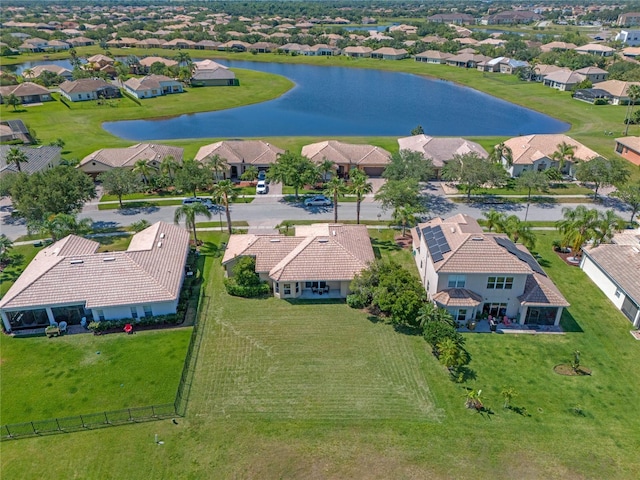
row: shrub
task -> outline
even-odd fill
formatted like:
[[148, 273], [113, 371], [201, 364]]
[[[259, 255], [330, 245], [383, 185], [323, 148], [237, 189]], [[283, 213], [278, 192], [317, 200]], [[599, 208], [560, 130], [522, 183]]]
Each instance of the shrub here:
[[608, 105], [609, 103], [610, 102], [606, 99], [602, 98], [599, 98], [594, 101], [594, 105]]
[[346, 302], [349, 307], [356, 309], [360, 309], [365, 308], [368, 304], [368, 303], [365, 298], [358, 294], [349, 294], [346, 299]]
[[236, 285], [243, 287], [254, 287], [261, 284], [261, 280], [255, 270], [256, 262], [254, 257], [245, 256], [239, 259], [233, 267], [232, 269], [233, 275], [233, 279]]
[[239, 285], [232, 279], [225, 279], [225, 287], [229, 295], [242, 297], [247, 298], [252, 298], [265, 296], [270, 294], [271, 289], [268, 283], [262, 283], [258, 285], [252, 286], [243, 286]]

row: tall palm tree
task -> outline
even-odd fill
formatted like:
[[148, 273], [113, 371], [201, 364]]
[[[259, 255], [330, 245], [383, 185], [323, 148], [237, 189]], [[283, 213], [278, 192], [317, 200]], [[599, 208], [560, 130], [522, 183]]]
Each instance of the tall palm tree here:
[[613, 210], [608, 210], [604, 212], [599, 212], [595, 227], [595, 235], [593, 239], [593, 247], [597, 246], [602, 243], [610, 243], [615, 233], [624, 229], [625, 227], [625, 222], [621, 218], [617, 216]]
[[332, 161], [325, 158], [323, 158], [323, 160], [318, 166], [319, 171], [322, 175], [323, 182], [327, 182], [327, 174], [330, 173], [335, 170], [335, 162]]
[[596, 229], [599, 215], [597, 209], [589, 209], [582, 205], [580, 205], [574, 209], [568, 208], [563, 208], [562, 212], [564, 218], [556, 223], [557, 228], [559, 232], [563, 237], [563, 245], [571, 247], [576, 257], [580, 252], [584, 243], [596, 237]]
[[51, 237], [54, 242], [70, 234], [84, 235], [90, 232], [93, 222], [90, 218], [85, 218], [79, 221], [75, 215], [61, 213], [59, 214], [52, 215], [42, 222], [34, 226], [36, 231], [46, 234]]
[[179, 167], [178, 163], [173, 156], [169, 155], [162, 160], [160, 164], [160, 172], [165, 175], [167, 175], [172, 183], [173, 183], [175, 173]]
[[222, 203], [225, 209], [227, 224], [227, 229], [229, 234], [232, 234], [232, 227], [229, 204], [236, 196], [236, 192], [233, 184], [231, 180], [221, 180], [215, 185], [214, 185], [212, 194], [215, 203]]
[[575, 147], [563, 141], [557, 145], [557, 149], [552, 155], [552, 160], [557, 161], [559, 165], [558, 170], [563, 171], [566, 161], [574, 161]]
[[504, 214], [499, 212], [494, 209], [491, 209], [487, 212], [483, 212], [483, 215], [486, 219], [487, 227], [490, 233], [494, 228], [499, 229], [504, 219]]
[[331, 180], [325, 183], [324, 194], [332, 198], [334, 206], [334, 223], [338, 223], [338, 202], [339, 196], [347, 192], [347, 188], [345, 183], [343, 179], [333, 176]]
[[28, 162], [28, 157], [24, 151], [17, 147], [11, 147], [7, 153], [6, 160], [7, 164], [15, 164], [17, 168], [18, 172], [21, 172], [21, 163], [25, 163]]
[[152, 172], [152, 169], [146, 160], [142, 159], [136, 161], [132, 170], [134, 172], [141, 175], [144, 184], [147, 185]]
[[502, 163], [503, 158], [504, 159], [508, 167], [513, 166], [513, 153], [511, 148], [507, 146], [502, 142], [494, 147], [489, 157], [492, 162], [497, 163]]
[[181, 66], [185, 66], [189, 68], [190, 72], [193, 66], [193, 62], [188, 52], [183, 51], [179, 51], [175, 56], [174, 58], [178, 63]]
[[625, 136], [627, 136], [631, 119], [632, 117], [633, 109], [636, 103], [640, 98], [640, 85], [630, 85], [627, 91], [627, 96], [629, 99], [625, 120], [626, 127], [625, 128]]
[[406, 231], [406, 227], [411, 227], [417, 224], [419, 220], [417, 216], [417, 210], [410, 206], [400, 206], [395, 208], [392, 214], [392, 218], [394, 222], [402, 226], [402, 235], [404, 238]]
[[207, 157], [205, 163], [207, 167], [212, 173], [213, 180], [216, 181], [220, 180], [220, 173], [223, 173], [222, 177], [224, 178], [224, 174], [228, 169], [228, 164], [226, 160], [218, 154], [214, 154]]
[[372, 193], [373, 189], [372, 183], [368, 182], [368, 176], [361, 170], [357, 169], [353, 169], [349, 172], [350, 178], [350, 185], [349, 189], [352, 194], [356, 195], [356, 208], [357, 224], [360, 224], [360, 214], [362, 201], [365, 195]]
[[193, 203], [191, 204], [184, 204], [177, 208], [174, 214], [174, 223], [179, 224], [182, 219], [185, 218], [185, 225], [187, 229], [192, 231], [195, 245], [198, 245], [196, 229], [196, 220], [195, 222], [196, 215], [202, 215], [211, 220], [211, 213], [205, 205], [201, 203]]

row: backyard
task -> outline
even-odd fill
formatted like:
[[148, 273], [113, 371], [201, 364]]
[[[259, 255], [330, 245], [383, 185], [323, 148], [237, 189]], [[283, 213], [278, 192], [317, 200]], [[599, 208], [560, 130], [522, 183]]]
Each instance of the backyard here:
[[[273, 298], [248, 300], [228, 296], [223, 290], [220, 256], [223, 234], [203, 232], [207, 299], [204, 303], [202, 342], [186, 418], [165, 421], [2, 443], [3, 473], [8, 478], [58, 478], [80, 476], [87, 478], [570, 478], [635, 478], [637, 474], [640, 422], [632, 407], [640, 394], [640, 344], [629, 335], [630, 324], [578, 268], [567, 266], [551, 249], [554, 232], [539, 233], [538, 249], [544, 266], [571, 304], [562, 321], [566, 335], [528, 335], [466, 334], [467, 347], [472, 356], [472, 378], [462, 385], [453, 383], [420, 337], [399, 333], [391, 326], [341, 303], [308, 303], [279, 301]], [[372, 233], [377, 252], [411, 266], [410, 252], [396, 247], [388, 231]], [[584, 365], [592, 370], [592, 376], [565, 377], [553, 373], [554, 365], [568, 362], [574, 350], [581, 350]], [[488, 410], [481, 414], [464, 408], [466, 388], [480, 389]], [[510, 386], [520, 394], [511, 401], [513, 409], [503, 409], [501, 391]], [[66, 452], [65, 456], [48, 455], [52, 449]], [[163, 444], [154, 443], [156, 433]]]

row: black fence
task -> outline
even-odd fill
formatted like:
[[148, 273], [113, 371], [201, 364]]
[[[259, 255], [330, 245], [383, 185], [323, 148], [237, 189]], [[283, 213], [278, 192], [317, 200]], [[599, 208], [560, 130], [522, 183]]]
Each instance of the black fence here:
[[21, 423], [4, 425], [0, 426], [1, 440], [15, 439], [43, 435], [74, 432], [111, 426], [143, 422], [164, 419], [174, 417], [176, 413], [174, 404], [157, 405], [81, 415]]

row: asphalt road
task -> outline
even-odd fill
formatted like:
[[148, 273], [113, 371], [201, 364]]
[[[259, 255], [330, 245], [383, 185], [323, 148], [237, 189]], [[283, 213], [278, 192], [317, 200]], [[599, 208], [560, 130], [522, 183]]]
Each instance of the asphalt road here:
[[[235, 221], [247, 221], [252, 228], [271, 228], [285, 220], [302, 220], [333, 221], [333, 208], [293, 206], [282, 201], [280, 197], [267, 196], [258, 198], [251, 204], [233, 204], [231, 208], [231, 218]], [[172, 222], [176, 206], [160, 207], [136, 208], [120, 210], [98, 210], [96, 204], [88, 204], [79, 216], [83, 218], [90, 218], [102, 227], [128, 225], [143, 218], [151, 223], [158, 221]], [[437, 193], [428, 194], [430, 210], [426, 216], [449, 216], [458, 213], [464, 213], [479, 219], [484, 212], [492, 208], [510, 214], [515, 214], [523, 220], [527, 209], [526, 204], [476, 204], [454, 203]], [[0, 231], [12, 239], [27, 234], [25, 224], [20, 221], [15, 221], [10, 217], [11, 207], [8, 199], [1, 199], [0, 204]], [[562, 207], [575, 208], [578, 204], [556, 203], [530, 205], [527, 216], [527, 220], [557, 220], [562, 218]], [[390, 220], [391, 211], [383, 211], [378, 203], [368, 199], [361, 204], [361, 220]], [[356, 219], [356, 202], [339, 203], [338, 220]], [[605, 198], [602, 204], [585, 204], [589, 207], [603, 210], [614, 208], [625, 219], [629, 214], [613, 199]], [[220, 214], [214, 213], [212, 220], [225, 219], [224, 212]]]

